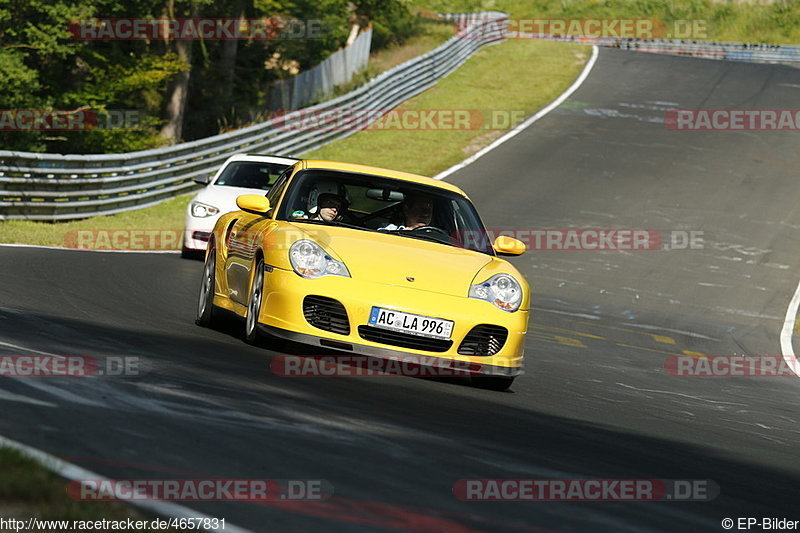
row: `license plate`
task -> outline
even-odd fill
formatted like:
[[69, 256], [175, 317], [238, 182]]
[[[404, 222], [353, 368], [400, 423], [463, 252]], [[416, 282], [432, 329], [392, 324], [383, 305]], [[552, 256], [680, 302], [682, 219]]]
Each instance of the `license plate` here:
[[381, 328], [399, 331], [418, 336], [449, 340], [451, 336], [454, 322], [447, 320], [401, 312], [393, 310], [376, 307], [372, 307], [369, 322], [370, 325]]

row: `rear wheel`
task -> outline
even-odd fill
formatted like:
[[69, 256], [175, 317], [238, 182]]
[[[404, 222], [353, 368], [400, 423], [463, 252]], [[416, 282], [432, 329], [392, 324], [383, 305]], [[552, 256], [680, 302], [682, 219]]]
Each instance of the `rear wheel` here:
[[[215, 282], [216, 252], [212, 247], [207, 256], [204, 268], [202, 281], [199, 293], [196, 324], [205, 327], [210, 327], [214, 324], [215, 312], [213, 302], [215, 287]], [[213, 242], [208, 245], [213, 246]]]
[[259, 338], [258, 329], [258, 320], [261, 308], [264, 276], [264, 261], [260, 257], [255, 266], [255, 273], [249, 297], [245, 329], [245, 341], [251, 344], [256, 344]]
[[497, 376], [477, 376], [472, 378], [472, 384], [478, 388], [496, 391], [505, 391], [510, 388], [514, 381], [515, 377]]

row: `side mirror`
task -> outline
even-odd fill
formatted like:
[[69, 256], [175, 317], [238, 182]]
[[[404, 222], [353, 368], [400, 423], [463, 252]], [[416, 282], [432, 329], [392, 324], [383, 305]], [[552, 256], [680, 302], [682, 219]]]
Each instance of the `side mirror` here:
[[246, 212], [258, 215], [265, 215], [270, 209], [270, 202], [265, 196], [256, 194], [248, 194], [239, 196], [236, 201], [237, 206], [242, 210]]
[[205, 174], [202, 174], [197, 176], [193, 178], [193, 181], [201, 185], [208, 185], [211, 181], [213, 177], [213, 173], [209, 173]]
[[493, 244], [493, 247], [498, 254], [503, 255], [515, 256], [520, 255], [526, 251], [527, 249], [526, 245], [521, 241], [511, 237], [501, 235], [496, 238]]

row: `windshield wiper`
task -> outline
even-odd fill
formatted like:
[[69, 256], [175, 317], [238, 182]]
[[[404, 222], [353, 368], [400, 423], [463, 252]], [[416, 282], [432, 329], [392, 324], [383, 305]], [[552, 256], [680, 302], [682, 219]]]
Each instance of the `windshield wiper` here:
[[339, 221], [333, 221], [326, 224], [349, 228], [370, 231], [375, 231], [361, 226], [354, 225]]

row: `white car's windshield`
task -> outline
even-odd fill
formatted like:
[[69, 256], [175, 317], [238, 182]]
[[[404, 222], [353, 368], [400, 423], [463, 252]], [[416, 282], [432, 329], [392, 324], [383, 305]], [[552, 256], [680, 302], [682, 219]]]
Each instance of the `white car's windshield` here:
[[379, 231], [388, 234], [437, 242], [494, 255], [484, 227], [471, 202], [461, 195], [447, 190], [384, 177], [354, 173], [312, 169], [300, 172], [292, 181], [277, 214], [278, 219], [296, 222], [338, 225], [366, 231]]
[[281, 164], [252, 161], [233, 161], [223, 171], [213, 185], [215, 185], [268, 190], [278, 177], [289, 166]]

